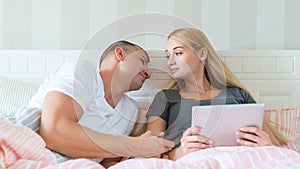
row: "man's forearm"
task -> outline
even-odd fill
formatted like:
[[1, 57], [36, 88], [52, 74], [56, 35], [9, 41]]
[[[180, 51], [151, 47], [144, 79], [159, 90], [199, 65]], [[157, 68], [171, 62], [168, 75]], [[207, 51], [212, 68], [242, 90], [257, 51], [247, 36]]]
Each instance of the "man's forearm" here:
[[[41, 128], [40, 133], [46, 142], [46, 146], [50, 149], [71, 157], [76, 158], [80, 157], [87, 158], [100, 158], [117, 157], [123, 154], [115, 154], [114, 149], [115, 145], [110, 140], [121, 140], [127, 138], [120, 136], [114, 136], [96, 132], [90, 129], [73, 122], [68, 122], [58, 121], [54, 128], [49, 128], [42, 125]], [[107, 144], [106, 142], [110, 143], [112, 144]]]

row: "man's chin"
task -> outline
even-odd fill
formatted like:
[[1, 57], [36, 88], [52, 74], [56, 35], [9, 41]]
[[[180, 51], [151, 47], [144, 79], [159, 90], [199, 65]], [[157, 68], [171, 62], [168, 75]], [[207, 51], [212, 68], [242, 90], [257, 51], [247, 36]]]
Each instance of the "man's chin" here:
[[137, 88], [133, 88], [128, 91], [136, 91], [140, 89], [142, 87], [135, 87]]
[[130, 86], [129, 91], [134, 91], [139, 90], [142, 86], [143, 85], [137, 86], [138, 85], [131, 87]]

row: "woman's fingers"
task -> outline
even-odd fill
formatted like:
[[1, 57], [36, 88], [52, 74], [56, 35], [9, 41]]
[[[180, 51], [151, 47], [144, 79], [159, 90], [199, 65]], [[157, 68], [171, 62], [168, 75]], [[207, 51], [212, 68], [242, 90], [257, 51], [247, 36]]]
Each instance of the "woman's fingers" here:
[[245, 146], [267, 146], [272, 145], [272, 143], [268, 134], [260, 129], [256, 127], [243, 127], [236, 133], [239, 138], [237, 140], [238, 143]]
[[262, 136], [262, 130], [261, 130], [257, 127], [244, 127], [240, 129], [240, 131], [248, 133], [250, 133], [254, 134], [258, 136]]
[[193, 127], [189, 128], [185, 131], [181, 140], [181, 147], [184, 155], [185, 154], [192, 152], [197, 151], [201, 149], [204, 149], [212, 147], [212, 142], [207, 138], [200, 135], [202, 130], [202, 128], [198, 127]]
[[200, 127], [194, 126], [190, 128], [190, 134], [193, 135], [200, 135], [201, 131], [202, 133], [202, 128]]
[[237, 139], [236, 141], [241, 145], [245, 146], [254, 147], [258, 146], [257, 143], [247, 140], [243, 139]]
[[194, 142], [206, 144], [211, 144], [211, 142], [208, 138], [198, 135], [189, 135], [191, 136], [187, 136], [182, 142]]
[[198, 143], [189, 143], [182, 146], [185, 148], [190, 149], [196, 148], [197, 149], [202, 149], [211, 147], [211, 145], [210, 144]]
[[213, 146], [211, 145], [199, 143], [190, 143], [185, 146], [182, 145], [183, 154], [188, 154], [188, 153], [197, 151], [203, 149], [210, 148]]
[[197, 127], [193, 126], [195, 127], [191, 127], [187, 129], [186, 130], [183, 134], [182, 139], [181, 137], [181, 142], [185, 140], [186, 138], [187, 137], [193, 135], [200, 135], [200, 134], [202, 130], [202, 128], [198, 127]]

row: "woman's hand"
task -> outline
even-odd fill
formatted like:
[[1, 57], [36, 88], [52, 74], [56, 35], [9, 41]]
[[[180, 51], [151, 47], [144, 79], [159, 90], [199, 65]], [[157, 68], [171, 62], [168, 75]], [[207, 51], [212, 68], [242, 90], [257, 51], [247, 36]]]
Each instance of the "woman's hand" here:
[[273, 144], [270, 138], [269, 134], [268, 134], [262, 130], [257, 127], [244, 127], [239, 130], [241, 131], [237, 131], [236, 134], [238, 137], [237, 141], [240, 145], [245, 146], [253, 146], [251, 147], [258, 146], [268, 146], [273, 145]]
[[212, 141], [200, 135], [202, 130], [202, 128], [198, 127], [192, 127], [190, 128], [189, 128], [185, 131], [181, 140], [181, 151], [182, 155], [188, 154], [188, 153], [197, 151], [202, 149], [211, 148], [212, 146]]

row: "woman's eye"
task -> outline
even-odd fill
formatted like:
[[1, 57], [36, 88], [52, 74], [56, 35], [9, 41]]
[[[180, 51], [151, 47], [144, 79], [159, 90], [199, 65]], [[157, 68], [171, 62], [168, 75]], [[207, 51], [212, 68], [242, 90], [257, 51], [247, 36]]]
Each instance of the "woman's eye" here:
[[170, 55], [168, 55], [164, 56], [168, 59], [170, 58]]
[[175, 55], [177, 56], [179, 56], [183, 53], [181, 52], [176, 52]]

